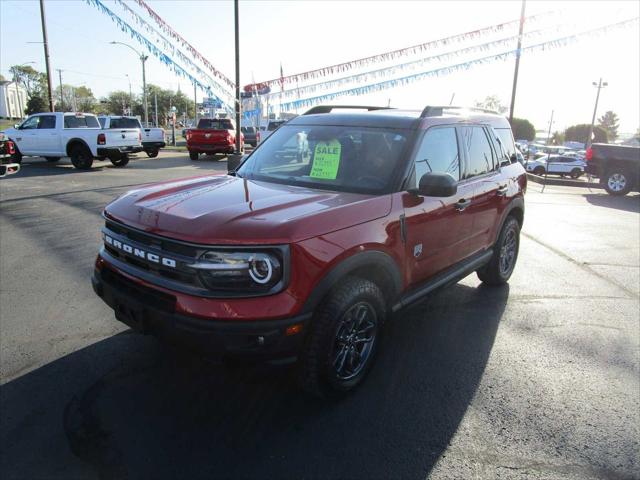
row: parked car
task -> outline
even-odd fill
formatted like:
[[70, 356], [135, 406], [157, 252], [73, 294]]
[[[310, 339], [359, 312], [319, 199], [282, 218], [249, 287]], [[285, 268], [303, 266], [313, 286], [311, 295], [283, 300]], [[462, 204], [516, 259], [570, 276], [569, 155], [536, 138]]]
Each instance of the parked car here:
[[269, 120], [267, 124], [263, 129], [262, 126], [259, 132], [257, 132], [257, 145], [265, 140], [276, 130], [281, 126], [286, 123], [286, 120]]
[[[235, 151], [236, 133], [235, 123], [230, 119], [226, 118], [214, 119], [204, 118], [199, 120], [197, 128], [186, 130], [186, 137], [187, 147], [191, 160], [197, 160], [200, 154], [230, 154]], [[241, 132], [241, 145], [245, 141]]]
[[640, 183], [640, 147], [594, 143], [586, 152], [586, 157], [587, 163], [586, 172], [598, 177], [605, 190], [611, 195], [625, 195], [633, 190], [638, 190]]
[[139, 130], [141, 134], [141, 139], [142, 147], [148, 157], [153, 158], [157, 157], [160, 149], [166, 146], [165, 137], [165, 133], [162, 128], [150, 127], [144, 128], [137, 117], [123, 116], [100, 116], [98, 119], [100, 124], [103, 129], [117, 130], [135, 128]]
[[525, 163], [526, 170], [537, 175], [559, 175], [563, 178], [566, 174], [575, 180], [584, 174], [586, 164], [582, 159], [571, 156], [557, 155], [547, 155], [534, 160], [530, 160]]
[[[92, 282], [94, 290], [115, 312], [116, 318], [138, 331], [152, 334], [219, 357], [298, 362], [298, 379], [303, 389], [319, 395], [345, 392], [357, 386], [370, 369], [383, 334], [383, 326], [392, 313], [425, 297], [429, 293], [475, 272], [487, 286], [507, 283], [516, 265], [527, 180], [523, 166], [502, 152], [515, 146], [500, 146], [496, 129], [511, 129], [505, 117], [449, 107], [426, 107], [422, 112], [356, 106], [351, 113], [332, 113], [332, 107], [315, 107], [280, 128], [247, 157], [234, 175], [210, 175], [141, 187], [107, 204], [104, 213], [103, 244], [96, 261]], [[304, 131], [309, 150], [300, 163], [296, 162], [297, 140]]]
[[10, 140], [6, 134], [0, 131], [0, 164], [4, 164], [10, 162], [12, 158], [15, 153], [15, 147], [14, 143]]
[[257, 145], [257, 128], [252, 126], [244, 126], [240, 128], [244, 136], [244, 142], [254, 147], [258, 146]]
[[23, 156], [42, 156], [49, 162], [57, 162], [62, 157], [69, 156], [73, 165], [79, 169], [90, 169], [95, 159], [102, 160], [108, 157], [115, 167], [124, 167], [129, 161], [128, 155], [142, 150], [140, 129], [134, 128], [127, 128], [116, 131], [101, 129], [100, 124], [95, 115], [87, 113], [54, 112], [52, 113], [40, 113], [29, 116], [23, 123], [3, 132], [16, 144], [16, 150], [13, 156], [14, 163], [21, 163]]

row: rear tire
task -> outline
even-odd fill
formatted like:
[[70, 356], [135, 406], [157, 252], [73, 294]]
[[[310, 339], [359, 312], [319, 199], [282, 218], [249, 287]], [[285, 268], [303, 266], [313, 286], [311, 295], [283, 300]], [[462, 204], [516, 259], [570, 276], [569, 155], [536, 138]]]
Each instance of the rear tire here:
[[110, 160], [112, 164], [116, 167], [120, 168], [126, 166], [129, 162], [130, 158], [127, 154], [123, 154], [118, 158], [111, 158]]
[[482, 282], [489, 285], [501, 285], [507, 283], [515, 268], [519, 250], [520, 226], [516, 218], [510, 215], [506, 219], [499, 236], [494, 246], [494, 252], [488, 264], [476, 272]]
[[60, 157], [45, 157], [46, 161], [50, 163], [54, 163], [60, 160]]
[[316, 396], [343, 394], [353, 389], [362, 382], [374, 361], [387, 311], [383, 294], [373, 282], [351, 276], [334, 288], [318, 307], [313, 318], [298, 365], [298, 383], [303, 390]]
[[199, 154], [196, 152], [191, 152], [190, 150], [189, 155], [190, 159], [194, 161], [199, 159]]
[[93, 163], [93, 158], [91, 153], [88, 148], [82, 145], [76, 145], [72, 148], [70, 156], [71, 161], [75, 168], [83, 170], [87, 170], [90, 169]]
[[159, 149], [149, 149], [151, 150], [147, 150], [146, 153], [149, 158], [155, 158], [157, 157], [159, 153]]
[[633, 180], [628, 172], [620, 169], [615, 169], [607, 172], [602, 180], [605, 189], [610, 195], [617, 196], [622, 196], [628, 194], [632, 187]]

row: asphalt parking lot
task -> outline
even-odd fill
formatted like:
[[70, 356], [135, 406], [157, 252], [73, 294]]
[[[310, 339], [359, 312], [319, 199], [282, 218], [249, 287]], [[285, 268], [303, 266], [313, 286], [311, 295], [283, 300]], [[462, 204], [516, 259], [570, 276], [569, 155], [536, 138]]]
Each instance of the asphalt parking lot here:
[[614, 199], [600, 190], [552, 186], [530, 183], [518, 266], [507, 288], [482, 287], [474, 275], [410, 309], [401, 311], [390, 325], [376, 366], [361, 389], [341, 401], [320, 402], [298, 392], [287, 369], [215, 365], [173, 350], [123, 327], [92, 290], [89, 279], [100, 243], [101, 210], [105, 204], [134, 185], [226, 170], [226, 163], [207, 159], [191, 162], [185, 153], [163, 153], [156, 159], [139, 158], [122, 170], [98, 161], [90, 172], [75, 171], [67, 158], [56, 164], [26, 158], [21, 172], [0, 182], [0, 470], [4, 479], [161, 478], [236, 478], [457, 479], [461, 478], [620, 479], [640, 478], [640, 194]]

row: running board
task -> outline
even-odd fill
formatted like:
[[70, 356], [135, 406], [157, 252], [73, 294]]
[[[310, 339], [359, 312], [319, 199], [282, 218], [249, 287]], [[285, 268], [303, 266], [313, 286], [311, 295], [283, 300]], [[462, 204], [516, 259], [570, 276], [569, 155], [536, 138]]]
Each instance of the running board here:
[[475, 271], [489, 262], [493, 254], [493, 250], [489, 249], [478, 253], [460, 262], [449, 269], [436, 275], [421, 286], [405, 294], [392, 308], [392, 312], [396, 312], [401, 309], [421, 299], [433, 291], [448, 284], [455, 283], [466, 276]]

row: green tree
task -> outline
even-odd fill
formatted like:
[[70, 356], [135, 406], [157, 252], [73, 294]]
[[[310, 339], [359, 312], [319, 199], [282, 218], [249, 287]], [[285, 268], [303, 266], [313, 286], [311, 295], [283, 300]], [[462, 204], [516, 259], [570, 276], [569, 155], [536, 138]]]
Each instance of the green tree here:
[[137, 110], [139, 101], [135, 96], [130, 97], [129, 92], [118, 90], [119, 91], [110, 92], [106, 97], [101, 100], [101, 105], [97, 108], [103, 113], [114, 115], [125, 115], [129, 113], [130, 103], [133, 103], [132, 108], [135, 115]]
[[[589, 124], [579, 124], [568, 127], [565, 131], [565, 141], [574, 141], [587, 144], [590, 126]], [[598, 143], [607, 143], [608, 141], [607, 131], [601, 127], [595, 125], [593, 131], [594, 137], [593, 142]]]
[[607, 111], [603, 116], [598, 119], [598, 126], [602, 128], [607, 131], [607, 135], [609, 140], [614, 140], [618, 137], [619, 119], [616, 113], [612, 111]]
[[534, 125], [529, 121], [525, 119], [514, 118], [511, 124], [513, 135], [516, 140], [523, 140], [532, 141], [535, 139], [536, 133]]
[[83, 85], [81, 86], [75, 86], [66, 84], [62, 84], [62, 99], [61, 96], [61, 90], [59, 86], [54, 92], [54, 99], [57, 110], [69, 112], [74, 111], [89, 113], [93, 113], [96, 107], [97, 102], [90, 88]]
[[33, 94], [28, 100], [26, 105], [25, 114], [29, 115], [41, 112], [48, 111], [48, 106], [46, 101], [43, 97], [38, 94]]
[[500, 99], [497, 95], [492, 95], [487, 97], [482, 101], [476, 101], [475, 106], [477, 107], [495, 111], [501, 114], [507, 113], [507, 107], [505, 107]]
[[43, 91], [46, 91], [46, 75], [36, 70], [28, 65], [16, 65], [9, 68], [9, 70], [12, 75], [14, 81], [23, 85], [27, 92], [27, 96], [30, 98], [33, 94], [38, 94]]

